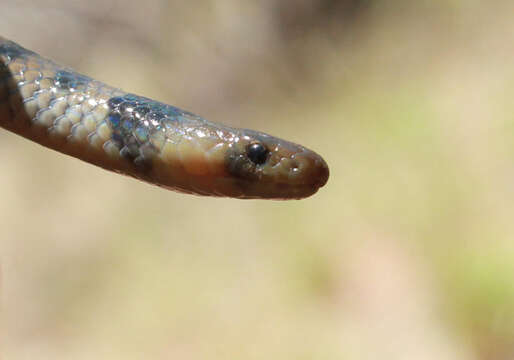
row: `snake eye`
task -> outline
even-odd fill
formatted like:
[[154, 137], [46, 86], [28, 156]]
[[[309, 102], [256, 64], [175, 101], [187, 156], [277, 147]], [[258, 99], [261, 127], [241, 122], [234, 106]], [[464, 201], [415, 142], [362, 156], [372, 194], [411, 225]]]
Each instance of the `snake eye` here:
[[248, 158], [254, 163], [258, 165], [264, 164], [266, 162], [269, 152], [267, 148], [263, 145], [259, 143], [253, 143], [249, 145], [248, 145], [246, 150]]

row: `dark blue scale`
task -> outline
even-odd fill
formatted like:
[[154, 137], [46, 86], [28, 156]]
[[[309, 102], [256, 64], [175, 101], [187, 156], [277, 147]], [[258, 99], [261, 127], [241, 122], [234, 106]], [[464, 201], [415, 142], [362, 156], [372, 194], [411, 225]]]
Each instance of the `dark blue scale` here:
[[6, 42], [0, 45], [0, 54], [4, 54], [8, 56], [11, 60], [11, 61], [17, 58], [21, 57], [25, 57], [29, 55], [37, 55], [37, 54], [20, 46], [13, 42], [9, 41]]
[[76, 73], [62, 70], [56, 73], [55, 78], [55, 83], [59, 88], [68, 90], [72, 91], [85, 89], [87, 87], [88, 83], [92, 81], [92, 79], [86, 76], [82, 75]]
[[117, 109], [117, 108], [121, 103], [125, 101], [123, 97], [113, 97], [108, 100], [107, 103], [111, 110]]
[[129, 117], [125, 115], [126, 116], [123, 116], [121, 124], [120, 131], [127, 136], [129, 136], [131, 135], [134, 128], [135, 123], [134, 125], [135, 120], [133, 117]]
[[133, 138], [140, 144], [147, 142], [149, 137], [167, 123], [174, 124], [184, 112], [178, 108], [168, 105], [143, 97], [131, 94], [111, 98], [106, 102], [110, 108], [110, 114], [108, 118], [108, 122], [114, 133], [119, 135], [127, 141]]
[[141, 120], [145, 118], [145, 117], [151, 110], [149, 106], [143, 105], [138, 105], [138, 106], [134, 108], [134, 115], [137, 119]]
[[127, 114], [125, 113], [133, 113], [138, 104], [136, 102], [132, 101], [124, 101], [126, 102], [122, 102], [118, 107], [119, 112], [125, 115]]
[[184, 113], [183, 111], [175, 107], [132, 94], [110, 98], [107, 102], [111, 112], [106, 120], [113, 132], [113, 140], [120, 150], [120, 154], [127, 159], [132, 160], [138, 166], [148, 167], [149, 163], [145, 160], [140, 151], [140, 146], [150, 146], [149, 139], [151, 135], [160, 130], [166, 125], [173, 126]]
[[120, 125], [121, 121], [121, 117], [119, 113], [111, 113], [108, 118], [108, 120], [110, 127], [114, 129], [118, 127]]

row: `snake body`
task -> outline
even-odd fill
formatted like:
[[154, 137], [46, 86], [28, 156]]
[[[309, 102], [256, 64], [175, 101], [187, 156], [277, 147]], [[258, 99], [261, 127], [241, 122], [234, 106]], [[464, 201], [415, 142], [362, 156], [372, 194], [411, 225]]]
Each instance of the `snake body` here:
[[45, 146], [115, 172], [127, 175], [172, 190], [201, 195], [247, 198], [296, 199], [312, 195], [327, 182], [329, 172], [326, 163], [320, 156], [304, 147], [257, 131], [233, 128], [208, 121], [187, 111], [143, 97], [128, 93], [59, 65], [0, 36], [0, 126], [6, 129]]

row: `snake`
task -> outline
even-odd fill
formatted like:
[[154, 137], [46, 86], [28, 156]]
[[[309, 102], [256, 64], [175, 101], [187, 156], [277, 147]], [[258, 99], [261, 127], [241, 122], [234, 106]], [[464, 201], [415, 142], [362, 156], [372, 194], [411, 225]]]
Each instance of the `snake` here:
[[114, 172], [132, 177], [163, 188], [189, 194], [246, 199], [301, 199], [312, 195], [328, 182], [329, 168], [321, 156], [303, 146], [254, 130], [236, 128], [209, 121], [188, 111], [147, 98], [123, 91], [56, 63], [0, 36], [0, 127], [46, 147]]

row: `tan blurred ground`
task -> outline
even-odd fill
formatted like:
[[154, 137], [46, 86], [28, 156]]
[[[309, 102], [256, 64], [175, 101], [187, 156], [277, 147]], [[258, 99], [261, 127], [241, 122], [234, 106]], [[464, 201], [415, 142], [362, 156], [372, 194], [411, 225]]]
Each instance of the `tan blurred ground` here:
[[313, 198], [297, 202], [236, 201], [185, 196], [138, 183], [44, 149], [6, 132], [0, 132], [0, 233], [1, 243], [2, 351], [7, 359], [514, 359], [514, 221], [514, 3], [507, 1], [400, 1], [229, 0], [185, 2], [179, 1], [3, 1], [0, 5], [0, 34], [91, 76], [130, 91], [180, 106], [215, 121], [263, 130], [304, 144], [323, 154], [332, 169], [330, 182]]

